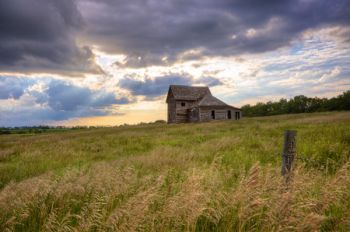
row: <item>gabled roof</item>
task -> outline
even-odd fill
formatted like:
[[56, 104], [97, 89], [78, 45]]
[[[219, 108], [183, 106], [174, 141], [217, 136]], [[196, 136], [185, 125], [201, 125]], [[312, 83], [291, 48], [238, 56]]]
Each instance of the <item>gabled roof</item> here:
[[198, 102], [197, 106], [221, 106], [233, 108], [239, 110], [239, 108], [234, 107], [225, 103], [217, 98], [210, 94], [207, 94], [207, 95], [203, 97], [203, 99]]
[[176, 100], [187, 100], [196, 101], [196, 103], [192, 106], [195, 107], [215, 106], [218, 107], [229, 107], [237, 110], [241, 110], [240, 109], [229, 105], [220, 100], [212, 95], [208, 87], [194, 86], [174, 85], [170, 85], [169, 88], [167, 97], [166, 102], [168, 103], [169, 98], [173, 98]]
[[203, 98], [203, 99], [198, 102], [198, 106], [228, 106], [227, 104], [215, 97], [210, 94], [209, 94], [207, 95]]
[[168, 99], [171, 95], [173, 96], [175, 100], [191, 100], [196, 101], [201, 99], [208, 94], [212, 95], [208, 87], [194, 86], [174, 85], [170, 85], [168, 93], [167, 100], [166, 100], [168, 103]]

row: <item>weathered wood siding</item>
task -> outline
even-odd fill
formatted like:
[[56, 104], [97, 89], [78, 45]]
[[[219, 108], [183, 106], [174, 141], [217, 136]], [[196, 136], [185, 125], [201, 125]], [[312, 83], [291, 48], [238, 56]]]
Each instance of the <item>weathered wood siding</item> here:
[[168, 106], [168, 123], [176, 123], [176, 103], [174, 99], [169, 99]]
[[199, 120], [202, 121], [210, 121], [211, 119], [211, 111], [208, 109], [200, 109], [199, 112]]
[[196, 107], [196, 108], [191, 109], [189, 112], [189, 122], [198, 122], [199, 120], [199, 108]]
[[[194, 102], [195, 101], [188, 101], [183, 100], [179, 101], [176, 101], [175, 106], [176, 118], [176, 122], [178, 123], [182, 123], [189, 122], [189, 114], [188, 109], [191, 108]], [[181, 104], [184, 103], [184, 106]]]
[[[170, 97], [168, 100], [168, 123], [179, 123], [194, 122], [198, 122], [216, 120], [237, 120], [241, 118], [241, 111], [233, 109], [229, 107], [195, 107], [195, 101], [181, 100], [176, 100]], [[215, 113], [215, 119], [212, 118], [212, 113], [213, 109]], [[228, 111], [232, 112], [231, 113], [231, 117], [230, 119]], [[238, 112], [239, 115], [235, 114]]]
[[[223, 120], [236, 120], [236, 116], [235, 118], [236, 112], [241, 112], [228, 108], [219, 109], [215, 108], [201, 108], [199, 112], [200, 120], [201, 121], [221, 120]], [[212, 111], [216, 112], [215, 113], [215, 119], [212, 118]], [[231, 118], [229, 119], [229, 115], [228, 111], [231, 111]]]

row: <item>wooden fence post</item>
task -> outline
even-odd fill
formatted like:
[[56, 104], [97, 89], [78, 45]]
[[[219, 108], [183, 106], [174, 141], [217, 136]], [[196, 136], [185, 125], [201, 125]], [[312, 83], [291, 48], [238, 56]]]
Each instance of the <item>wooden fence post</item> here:
[[297, 132], [292, 130], [287, 130], [286, 132], [285, 130], [284, 140], [284, 144], [282, 156], [282, 174], [284, 177], [287, 173], [287, 177], [288, 177], [291, 170], [293, 161], [295, 157], [296, 151], [296, 136]]

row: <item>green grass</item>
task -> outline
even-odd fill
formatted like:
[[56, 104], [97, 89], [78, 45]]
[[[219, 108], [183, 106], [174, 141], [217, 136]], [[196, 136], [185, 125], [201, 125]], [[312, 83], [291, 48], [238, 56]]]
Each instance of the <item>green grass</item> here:
[[[165, 124], [156, 124], [110, 128], [101, 128], [29, 135], [0, 135], [0, 226], [0, 230], [19, 231], [124, 231], [260, 231], [299, 230], [350, 231], [350, 172], [349, 168], [350, 146], [350, 112], [334, 112], [251, 118], [244, 118], [239, 121], [226, 121], [196, 124], [169, 125]], [[297, 155], [295, 175], [288, 189], [280, 175], [280, 169], [283, 134], [286, 129], [297, 129]]]

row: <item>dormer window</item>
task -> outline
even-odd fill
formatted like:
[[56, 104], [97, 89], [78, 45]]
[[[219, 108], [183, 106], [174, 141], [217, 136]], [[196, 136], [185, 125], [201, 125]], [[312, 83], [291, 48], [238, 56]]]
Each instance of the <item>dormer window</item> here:
[[181, 102], [181, 106], [183, 107], [187, 104], [185, 102]]

